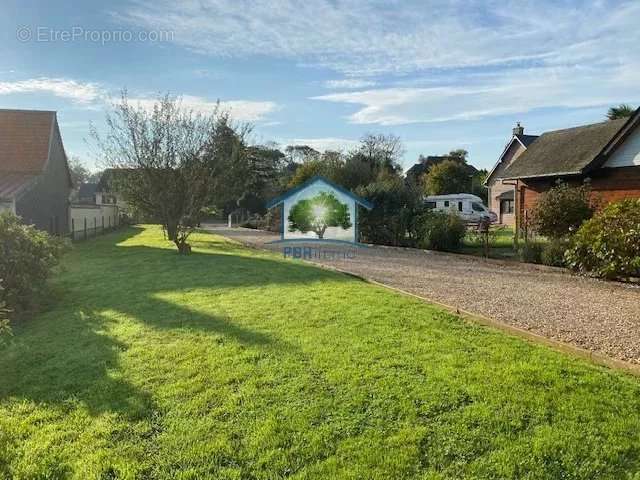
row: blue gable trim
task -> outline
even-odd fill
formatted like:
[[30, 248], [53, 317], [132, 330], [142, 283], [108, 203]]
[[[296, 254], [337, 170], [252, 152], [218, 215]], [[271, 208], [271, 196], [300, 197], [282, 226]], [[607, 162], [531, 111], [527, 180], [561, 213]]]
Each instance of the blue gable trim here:
[[325, 183], [329, 186], [347, 196], [353, 200], [358, 204], [370, 210], [373, 208], [373, 204], [366, 200], [354, 194], [348, 190], [332, 182], [321, 176], [314, 176], [306, 182], [288, 191], [272, 200], [266, 204], [266, 208], [269, 209], [274, 207], [279, 204], [284, 202], [287, 198], [303, 190], [316, 182], [321, 181]]

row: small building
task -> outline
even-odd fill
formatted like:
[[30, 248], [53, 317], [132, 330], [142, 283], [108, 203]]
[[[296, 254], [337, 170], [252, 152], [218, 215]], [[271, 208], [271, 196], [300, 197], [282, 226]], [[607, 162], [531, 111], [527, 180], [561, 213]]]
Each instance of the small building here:
[[8, 210], [21, 217], [25, 223], [33, 225], [52, 234], [66, 235], [69, 230], [69, 200], [72, 184], [69, 168], [57, 120], [56, 112], [50, 111], [18, 110], [1, 109], [0, 114], [0, 210]]
[[514, 226], [516, 221], [515, 216], [515, 186], [514, 182], [503, 182], [505, 169], [515, 161], [538, 137], [538, 136], [524, 134], [524, 127], [519, 122], [513, 130], [511, 138], [505, 147], [497, 162], [487, 176], [485, 182], [488, 192], [488, 206], [490, 211], [496, 213], [497, 217], [497, 222], [503, 225]]
[[589, 184], [594, 199], [603, 204], [627, 198], [640, 198], [640, 108], [627, 118], [609, 121], [566, 129], [546, 132], [534, 141], [509, 164], [500, 175], [502, 184], [514, 188], [515, 207], [518, 225], [523, 225], [539, 196], [561, 181], [573, 185]]
[[96, 196], [98, 185], [97, 183], [83, 183], [78, 186], [76, 197], [76, 203], [80, 204], [84, 204], [93, 205], [97, 203]]

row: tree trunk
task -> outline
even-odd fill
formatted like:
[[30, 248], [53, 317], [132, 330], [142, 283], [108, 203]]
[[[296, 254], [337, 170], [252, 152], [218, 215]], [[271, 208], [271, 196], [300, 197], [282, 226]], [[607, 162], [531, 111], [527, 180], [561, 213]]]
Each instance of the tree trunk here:
[[168, 240], [175, 242], [177, 242], [178, 232], [178, 227], [177, 222], [171, 221], [167, 221], [166, 226], [167, 236]]

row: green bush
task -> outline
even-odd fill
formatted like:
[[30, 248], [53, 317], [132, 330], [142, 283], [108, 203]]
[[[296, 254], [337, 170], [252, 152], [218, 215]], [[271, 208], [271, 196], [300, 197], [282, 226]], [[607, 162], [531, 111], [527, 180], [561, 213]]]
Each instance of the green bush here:
[[427, 211], [419, 215], [417, 220], [418, 240], [418, 246], [425, 249], [447, 251], [454, 251], [459, 250], [461, 246], [466, 233], [466, 228], [465, 224], [459, 216], [454, 213], [448, 213], [431, 211]]
[[531, 223], [538, 234], [552, 238], [565, 238], [574, 233], [584, 221], [592, 217], [594, 210], [590, 197], [590, 190], [587, 186], [571, 187], [565, 183], [561, 183], [541, 195], [531, 213]]
[[640, 199], [628, 199], [620, 202], [610, 204], [588, 221], [582, 225], [572, 240], [571, 248], [565, 253], [568, 266], [581, 273], [589, 273], [598, 277], [609, 278], [640, 277]]
[[542, 246], [541, 257], [540, 256], [541, 263], [545, 265], [561, 267], [565, 265], [565, 253], [569, 246], [569, 242], [559, 239], [555, 239]]
[[519, 251], [519, 257], [522, 262], [529, 263], [534, 263], [538, 264], [542, 263], [542, 252], [544, 247], [543, 243], [534, 241], [529, 241], [522, 246]]
[[63, 251], [64, 242], [30, 226], [22, 224], [18, 218], [7, 211], [0, 215], [0, 276], [3, 280], [3, 288], [0, 292], [0, 303], [4, 303], [4, 307], [16, 312], [34, 306], [52, 269], [57, 263]]
[[[6, 307], [6, 303], [2, 300], [0, 300], [0, 337], [5, 334], [11, 331], [9, 324], [9, 320], [8, 316], [10, 312], [8, 308]], [[2, 284], [2, 279], [0, 279], [0, 295], [3, 289]]]
[[372, 202], [374, 206], [372, 210], [363, 212], [360, 224], [360, 232], [364, 241], [376, 244], [399, 246], [400, 245], [413, 246], [412, 223], [417, 211], [422, 208], [420, 200], [421, 196], [419, 190], [407, 185], [401, 177], [388, 177], [363, 187], [359, 187], [356, 191], [357, 194]]

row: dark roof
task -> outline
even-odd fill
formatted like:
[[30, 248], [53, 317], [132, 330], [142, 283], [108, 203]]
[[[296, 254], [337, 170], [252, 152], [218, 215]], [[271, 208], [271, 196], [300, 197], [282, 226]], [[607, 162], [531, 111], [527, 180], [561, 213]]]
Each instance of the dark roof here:
[[78, 192], [78, 197], [81, 198], [86, 198], [94, 196], [96, 193], [98, 185], [97, 183], [84, 183], [80, 185]]
[[629, 119], [621, 119], [561, 130], [546, 132], [530, 144], [526, 151], [524, 152], [507, 167], [502, 176], [507, 179], [572, 174], [579, 174], [595, 160]]
[[49, 158], [49, 152], [51, 139], [56, 120], [56, 112], [44, 111], [14, 110], [0, 110], [0, 171], [27, 174], [41, 174]]
[[374, 208], [372, 203], [356, 195], [343, 187], [332, 182], [321, 176], [315, 176], [297, 187], [291, 189], [267, 203], [266, 208], [270, 209], [283, 202], [289, 197], [301, 191], [315, 183], [321, 181], [327, 184], [338, 191], [349, 197], [357, 203], [368, 209]]
[[515, 196], [513, 188], [509, 190], [504, 192], [499, 195], [498, 198], [501, 200], [514, 200]]
[[527, 148], [540, 136], [534, 135], [527, 135], [523, 134], [521, 135], [515, 135], [516, 138], [523, 144], [525, 148]]
[[10, 200], [23, 191], [36, 177], [36, 175], [16, 173], [2, 173], [0, 176], [0, 200]]
[[[506, 167], [503, 163], [505, 155], [510, 151], [512, 145], [516, 142], [523, 146], [526, 149], [540, 136], [534, 135], [514, 134], [505, 147], [498, 160], [493, 167], [488, 173], [483, 184], [487, 187], [492, 180], [494, 175], [503, 175]], [[499, 176], [495, 177], [498, 178], [502, 178]]]

